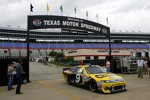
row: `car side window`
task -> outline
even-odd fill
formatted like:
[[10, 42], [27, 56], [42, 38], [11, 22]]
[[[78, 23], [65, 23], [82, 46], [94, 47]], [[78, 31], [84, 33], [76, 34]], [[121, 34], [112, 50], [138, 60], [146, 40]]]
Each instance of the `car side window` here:
[[70, 70], [71, 72], [76, 73], [77, 67], [72, 67]]
[[83, 74], [83, 68], [77, 68], [76, 73], [79, 74]]

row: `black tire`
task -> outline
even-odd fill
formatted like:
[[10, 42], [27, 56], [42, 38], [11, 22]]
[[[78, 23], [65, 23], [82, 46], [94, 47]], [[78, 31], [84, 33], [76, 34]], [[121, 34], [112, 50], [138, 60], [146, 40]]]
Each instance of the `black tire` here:
[[95, 92], [99, 89], [98, 88], [96, 82], [92, 81], [90, 81], [88, 85], [90, 91]]
[[71, 81], [70, 77], [68, 75], [67, 78], [67, 82], [70, 86], [72, 84]]

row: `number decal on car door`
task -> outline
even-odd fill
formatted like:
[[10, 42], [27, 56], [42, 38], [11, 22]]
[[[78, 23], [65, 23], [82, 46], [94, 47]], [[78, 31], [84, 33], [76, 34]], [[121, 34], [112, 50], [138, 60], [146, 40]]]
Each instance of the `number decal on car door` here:
[[76, 77], [75, 82], [78, 83], [80, 82], [80, 74], [76, 74]]

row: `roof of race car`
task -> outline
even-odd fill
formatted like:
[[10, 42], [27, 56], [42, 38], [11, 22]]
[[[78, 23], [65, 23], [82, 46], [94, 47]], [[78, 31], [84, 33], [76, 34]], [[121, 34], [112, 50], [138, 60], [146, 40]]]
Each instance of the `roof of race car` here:
[[76, 66], [79, 67], [101, 67], [98, 65], [79, 65], [81, 66]]

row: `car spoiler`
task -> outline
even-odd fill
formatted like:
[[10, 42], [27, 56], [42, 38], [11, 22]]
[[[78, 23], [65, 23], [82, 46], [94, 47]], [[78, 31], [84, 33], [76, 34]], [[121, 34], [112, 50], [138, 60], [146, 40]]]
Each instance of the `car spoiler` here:
[[63, 74], [64, 72], [64, 71], [72, 69], [70, 68], [63, 68]]

